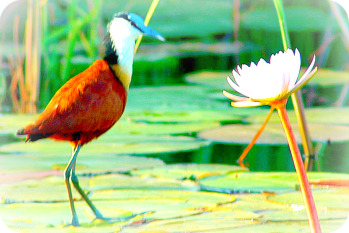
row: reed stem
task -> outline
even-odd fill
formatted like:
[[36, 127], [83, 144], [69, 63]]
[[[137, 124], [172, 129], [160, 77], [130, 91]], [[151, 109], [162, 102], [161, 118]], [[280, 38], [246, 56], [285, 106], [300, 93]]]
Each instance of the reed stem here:
[[[146, 16], [144, 23], [147, 26], [148, 25], [151, 18], [159, 2], [159, 0], [153, 0], [151, 5]], [[143, 37], [143, 35], [142, 35], [137, 39], [134, 51], [134, 54], [136, 54], [137, 50], [138, 50], [140, 43]]]
[[[291, 95], [292, 101], [294, 107], [299, 128], [302, 140], [303, 147], [306, 157], [305, 162], [305, 166], [306, 170], [311, 170], [313, 162], [313, 148], [310, 135], [305, 116], [304, 110], [304, 106], [302, 102], [302, 96], [299, 91]], [[276, 9], [280, 27], [281, 34], [283, 45], [285, 52], [289, 48], [291, 48], [291, 45], [286, 23], [283, 5], [282, 0], [273, 0]]]

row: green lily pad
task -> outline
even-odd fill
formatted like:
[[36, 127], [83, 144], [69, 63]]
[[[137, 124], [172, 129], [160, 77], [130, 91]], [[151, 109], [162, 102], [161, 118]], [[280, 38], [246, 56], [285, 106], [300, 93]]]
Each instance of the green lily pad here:
[[[278, 193], [281, 192], [288, 192], [296, 190], [298, 185], [298, 181], [295, 172], [264, 172], [243, 172], [241, 173], [234, 173], [230, 175], [219, 176], [215, 177], [209, 177], [199, 180], [200, 185], [201, 185], [207, 189], [218, 190], [220, 189], [225, 190], [229, 190], [232, 192], [245, 192], [252, 193], [269, 192], [267, 193], [274, 192]], [[349, 174], [322, 173], [313, 172], [308, 172], [308, 179], [344, 179], [349, 178]]]
[[185, 135], [183, 136], [191, 135], [198, 132], [206, 129], [210, 129], [218, 127], [220, 125], [219, 122], [212, 122], [214, 121], [204, 123], [200, 122], [193, 122], [171, 123], [164, 123], [166, 122], [156, 123], [141, 120], [137, 121], [126, 121], [120, 122], [114, 127], [106, 133], [105, 137], [117, 135], [154, 135], [152, 136], [161, 135], [167, 136], [171, 135], [175, 136], [176, 135]]
[[152, 125], [157, 124], [161, 125], [166, 124], [174, 124], [171, 126], [175, 127], [182, 124], [187, 123], [198, 123], [203, 125], [208, 124], [208, 125], [212, 122], [221, 122], [219, 123], [232, 122], [236, 123], [242, 121], [242, 116], [236, 115], [230, 111], [218, 110], [214, 111], [210, 110], [196, 110], [194, 111], [141, 111], [129, 112], [126, 116], [126, 118], [133, 122], [142, 123], [148, 123]]
[[[248, 144], [252, 139], [257, 132], [261, 125], [254, 124], [252, 125], [243, 125], [236, 124], [230, 125], [223, 126], [219, 128], [211, 130], [203, 131], [198, 134], [199, 138], [210, 140], [217, 143], [230, 144]], [[325, 143], [330, 142], [345, 142], [349, 140], [349, 133], [348, 135], [349, 127], [342, 125], [318, 124], [308, 124], [312, 140], [316, 142], [321, 142]], [[281, 124], [273, 123], [269, 123], [266, 127], [261, 135], [255, 144], [273, 145], [288, 144]], [[301, 137], [298, 131], [298, 127], [296, 124], [292, 124], [293, 131], [295, 135], [297, 142], [301, 144]]]
[[[207, 208], [213, 208], [223, 203], [232, 202], [236, 199], [232, 195], [201, 192], [176, 191], [120, 190], [116, 191], [112, 190], [94, 192], [92, 198], [95, 204], [105, 216], [111, 217], [126, 216], [132, 213], [153, 211], [143, 217], [148, 220], [166, 219], [184, 217], [203, 212]], [[10, 227], [31, 228], [41, 228], [45, 227], [54, 228], [61, 227], [63, 222], [69, 222], [70, 210], [67, 202], [61, 203], [34, 203], [1, 204], [0, 207], [4, 222]], [[80, 221], [83, 226], [93, 225], [87, 215], [82, 210], [88, 211], [88, 207], [81, 201], [76, 201], [76, 207]], [[53, 210], [55, 215], [46, 214]], [[126, 223], [118, 223], [121, 225]]]
[[[139, 136], [135, 135], [129, 136], [114, 136], [112, 133], [106, 134], [100, 137], [97, 142], [92, 142], [84, 146], [79, 153], [79, 158], [87, 154], [119, 154], [146, 155], [164, 153], [170, 153], [183, 152], [197, 150], [201, 147], [206, 146], [210, 143], [201, 141], [188, 137], [152, 136]], [[60, 153], [65, 154], [70, 158], [70, 147], [68, 143], [57, 142], [48, 139], [26, 144], [23, 142], [6, 145], [0, 147], [0, 153], [25, 154], [33, 153], [46, 154], [56, 154]]]
[[[70, 158], [69, 146], [67, 145], [65, 152], [60, 154], [55, 153], [47, 154], [39, 152], [38, 153], [30, 152], [26, 154], [17, 155], [9, 153], [1, 154], [0, 159], [0, 173], [1, 177], [0, 182], [10, 182], [16, 180], [22, 180], [22, 177], [27, 178], [38, 177], [38, 172], [57, 170], [63, 171]], [[77, 173], [95, 173], [117, 171], [127, 171], [136, 168], [159, 166], [164, 165], [164, 162], [158, 159], [152, 158], [148, 158], [136, 156], [105, 154], [94, 154], [81, 151], [81, 153], [78, 157], [76, 168]], [[52, 175], [43, 173], [43, 176]]]
[[220, 72], [214, 71], [200, 71], [198, 72], [194, 72], [189, 74], [185, 76], [185, 81], [188, 83], [193, 84], [197, 84], [207, 86], [215, 87], [215, 88], [223, 90], [223, 89], [227, 90], [231, 90], [231, 88], [227, 82], [226, 79], [227, 75], [228, 76], [232, 77], [231, 71], [218, 71]]
[[[48, 232], [85, 233], [85, 232], [92, 233], [97, 231], [108, 232], [114, 231], [124, 225], [128, 224], [128, 222], [108, 223], [104, 223], [92, 222], [93, 218], [87, 211], [86, 204], [82, 202], [75, 202], [75, 204], [80, 223], [82, 226], [78, 228], [74, 227], [64, 227], [70, 223], [71, 219], [71, 213], [68, 201], [61, 203], [27, 203], [5, 204], [0, 204], [1, 216], [5, 224], [11, 229], [18, 231], [22, 231], [35, 233], [42, 232]], [[109, 211], [113, 208], [113, 217], [121, 217], [128, 216], [132, 214], [130, 211], [117, 208], [109, 207]]]
[[[333, 189], [317, 190], [313, 191], [314, 200], [318, 209], [322, 208], [328, 210], [340, 210], [345, 211], [344, 217], [347, 216], [349, 208], [349, 188], [331, 188]], [[270, 201], [281, 203], [289, 205], [293, 204], [296, 205], [304, 205], [303, 200], [300, 193], [290, 192], [292, 193], [286, 193], [268, 197]], [[349, 175], [346, 175], [346, 179], [347, 177]]]
[[117, 191], [109, 190], [102, 190], [100, 191], [95, 191], [92, 196], [92, 199], [101, 200], [107, 200], [118, 202], [118, 208], [127, 209], [133, 212], [140, 212], [153, 211], [153, 213], [147, 216], [146, 219], [153, 219], [151, 220], [164, 219], [177, 218], [200, 213], [204, 211], [208, 208], [213, 208], [221, 204], [234, 202], [235, 200], [234, 196], [223, 194], [208, 192], [194, 192], [188, 191], [166, 190], [115, 190]]
[[[306, 119], [308, 123], [326, 124], [343, 125], [349, 125], [349, 108], [347, 107], [342, 108], [336, 107], [329, 107], [325, 108], [306, 108], [305, 111]], [[248, 117], [247, 121], [253, 123], [262, 123], [267, 115], [261, 116], [263, 115], [252, 115]], [[268, 123], [276, 123], [281, 122], [275, 110], [270, 119]], [[294, 110], [289, 110], [288, 113], [289, 118], [292, 123], [296, 123], [297, 119]]]
[[158, 178], [143, 175], [138, 177], [133, 177], [117, 174], [112, 174], [108, 175], [104, 175], [92, 177], [89, 181], [89, 185], [91, 190], [114, 189], [126, 189], [159, 190], [179, 190], [198, 191], [199, 187], [197, 183], [193, 181], [188, 180], [182, 181], [170, 178], [160, 177], [156, 177]]
[[[91, 177], [79, 176], [79, 182], [84, 191], [85, 190], [94, 192], [97, 190], [136, 189], [147, 190], [188, 190], [195, 191], [199, 190], [199, 185], [191, 181], [181, 181], [173, 179], [145, 177], [134, 177], [118, 174], [109, 174], [107, 175], [102, 175]], [[5, 203], [20, 202], [48, 202], [67, 201], [68, 199], [66, 188], [64, 182], [63, 174], [60, 176], [51, 176], [41, 179], [32, 179], [20, 182], [0, 184], [0, 197]], [[74, 196], [79, 198], [79, 194], [74, 190]]]
[[[184, 219], [179, 219], [161, 220], [137, 227], [138, 232], [152, 232], [156, 233], [171, 232], [234, 232], [241, 227], [245, 229], [249, 226], [254, 225], [258, 225], [259, 221], [243, 220], [240, 219], [244, 217], [252, 219], [256, 218], [260, 215], [249, 212], [226, 210], [216, 210], [212, 212], [208, 212], [204, 214], [189, 216]], [[128, 233], [134, 232], [134, 229], [131, 227], [125, 227], [123, 232]]]
[[[279, 227], [277, 231], [288, 232], [294, 232], [294, 229], [307, 232], [309, 231], [309, 227], [305, 211], [304, 206], [290, 203], [287, 204], [271, 200], [269, 199], [281, 195], [287, 195], [288, 193], [283, 194], [237, 194], [233, 195], [238, 199], [234, 203], [223, 205], [224, 208], [231, 209], [234, 211], [238, 210], [243, 211], [250, 211], [259, 215], [259, 218], [251, 219], [251, 221], [258, 221], [257, 225], [248, 226], [245, 230], [248, 229], [248, 232], [273, 232], [273, 227]], [[344, 222], [348, 213], [342, 210], [333, 209], [317, 208], [322, 230], [329, 232], [339, 228]], [[297, 192], [300, 202], [303, 200], [300, 192]], [[327, 192], [328, 190], [324, 189], [322, 190], [315, 190], [315, 192]], [[331, 198], [337, 198], [334, 194]], [[292, 231], [287, 231], [291, 228], [292, 226]], [[237, 232], [245, 232], [243, 231], [239, 231], [237, 228]]]
[[126, 114], [128, 110], [129, 111], [178, 111], [213, 110], [219, 109], [224, 111], [226, 108], [226, 103], [218, 101], [214, 99], [208, 98], [208, 95], [217, 92], [211, 88], [204, 87], [181, 85], [176, 86], [148, 87], [138, 88], [134, 88], [130, 91], [128, 99], [128, 104], [126, 108]]
[[220, 175], [248, 171], [248, 169], [230, 165], [216, 164], [172, 164], [174, 165], [160, 166], [154, 167], [150, 169], [142, 169], [132, 170], [130, 174], [144, 176], [144, 175], [164, 178], [185, 179], [193, 179], [195, 180], [207, 177]]

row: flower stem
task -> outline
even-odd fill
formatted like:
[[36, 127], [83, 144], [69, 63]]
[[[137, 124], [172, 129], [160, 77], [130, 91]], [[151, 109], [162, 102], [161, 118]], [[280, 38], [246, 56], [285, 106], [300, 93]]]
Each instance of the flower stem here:
[[238, 160], [239, 165], [244, 168], [245, 167], [246, 167], [243, 161], [261, 134], [266, 126], [275, 108], [271, 106], [271, 107], [266, 118], [265, 119], [262, 125], [257, 132], [252, 140], [249, 144], [244, 150], [240, 156]]
[[279, 116], [288, 142], [292, 157], [300, 187], [303, 198], [305, 205], [309, 223], [310, 227], [312, 233], [321, 233], [321, 230], [319, 221], [314, 201], [307, 177], [306, 172], [304, 168], [301, 155], [294, 135], [292, 130], [288, 116], [286, 110], [285, 103], [276, 106], [276, 108]]

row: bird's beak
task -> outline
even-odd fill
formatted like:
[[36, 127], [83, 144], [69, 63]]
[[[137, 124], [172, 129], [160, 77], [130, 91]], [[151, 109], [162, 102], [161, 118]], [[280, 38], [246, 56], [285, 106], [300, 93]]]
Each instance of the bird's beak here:
[[166, 39], [159, 33], [150, 27], [148, 26], [144, 26], [140, 29], [142, 29], [143, 33], [149, 36], [154, 37], [159, 40], [161, 41], [165, 41]]

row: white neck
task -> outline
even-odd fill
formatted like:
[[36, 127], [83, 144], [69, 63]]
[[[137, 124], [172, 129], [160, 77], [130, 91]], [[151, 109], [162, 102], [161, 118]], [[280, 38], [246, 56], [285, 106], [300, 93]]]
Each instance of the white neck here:
[[129, 22], [123, 19], [115, 18], [110, 25], [109, 31], [111, 39], [112, 46], [118, 56], [118, 68], [120, 77], [120, 80], [126, 89], [128, 90], [131, 81], [133, 61], [134, 53], [135, 41], [141, 33], [137, 30], [133, 29]]
[[114, 49], [116, 50], [118, 57], [118, 64], [121, 72], [122, 72], [129, 77], [129, 80], [126, 81], [128, 82], [123, 84], [128, 87], [129, 87], [131, 81], [133, 64], [134, 53], [135, 41], [128, 38], [126, 38], [126, 39], [118, 41], [114, 41]]

